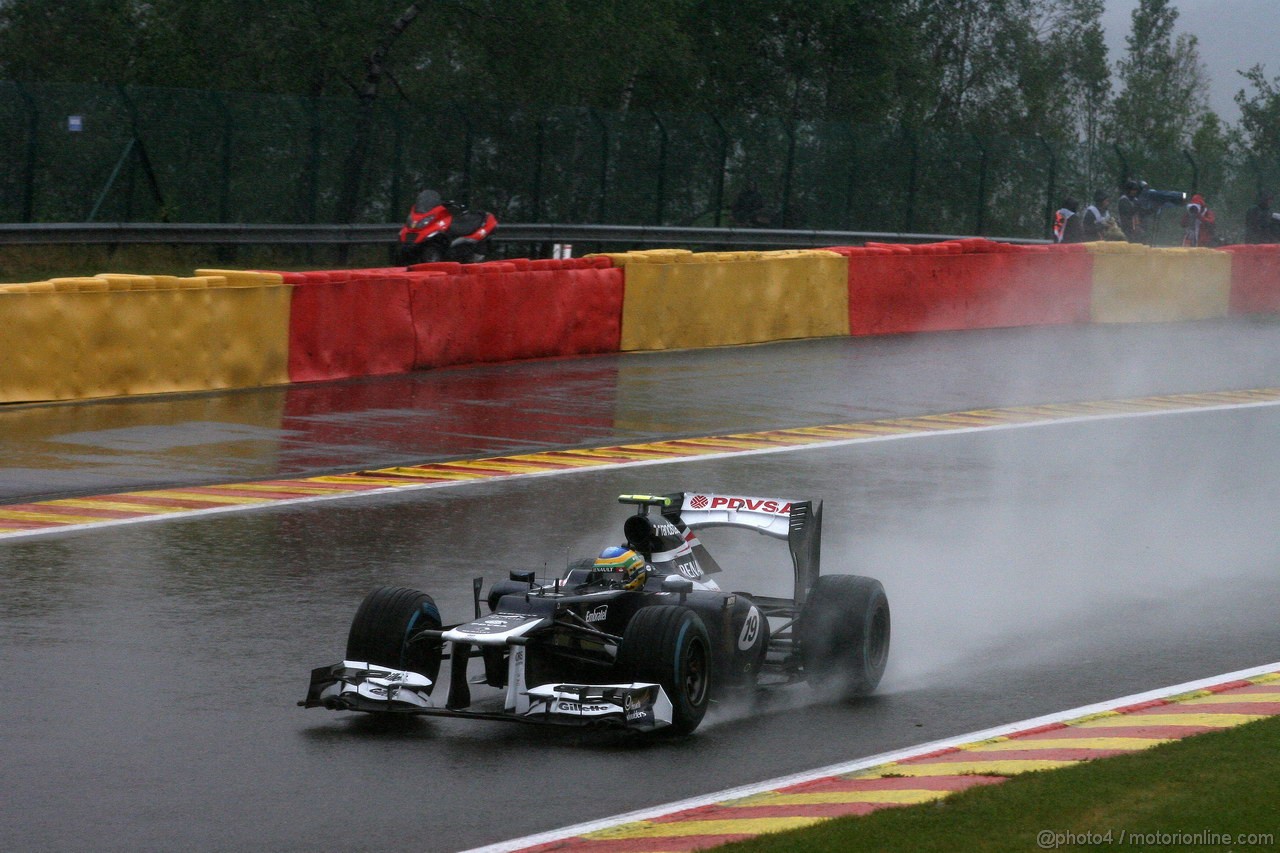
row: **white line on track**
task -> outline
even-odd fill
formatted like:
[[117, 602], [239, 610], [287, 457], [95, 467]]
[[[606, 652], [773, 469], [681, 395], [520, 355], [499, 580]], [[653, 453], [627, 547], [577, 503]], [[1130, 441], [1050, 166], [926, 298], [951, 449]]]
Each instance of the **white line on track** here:
[[1256, 676], [1280, 671], [1280, 660], [1273, 663], [1122, 697], [880, 754], [679, 801], [468, 850], [463, 853], [508, 853], [621, 825], [655, 818], [686, 810], [762, 793], [831, 776], [841, 775], [962, 745], [991, 739], [1149, 701], [1174, 696]]
[[[1014, 430], [1126, 419], [1216, 412], [1280, 406], [1280, 399], [1243, 403], [1233, 403], [1154, 410], [1083, 415], [1013, 423], [972, 426], [830, 440], [794, 445], [592, 465], [572, 468], [430, 483], [400, 485], [363, 491], [270, 500], [254, 504], [239, 504], [88, 523], [0, 533], [0, 539], [12, 539], [68, 533], [131, 524], [156, 522], [227, 513], [403, 493], [428, 489], [460, 488], [464, 486], [523, 479], [585, 474], [618, 469], [716, 460], [738, 457], [829, 449], [858, 444], [924, 438], [935, 438], [985, 432]], [[732, 435], [752, 435], [748, 432]]]

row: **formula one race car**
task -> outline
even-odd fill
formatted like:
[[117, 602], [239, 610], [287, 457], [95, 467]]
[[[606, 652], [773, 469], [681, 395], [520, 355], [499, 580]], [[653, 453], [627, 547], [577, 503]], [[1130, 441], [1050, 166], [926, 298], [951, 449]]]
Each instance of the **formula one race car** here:
[[[606, 725], [641, 731], [691, 732], [700, 724], [710, 701], [736, 691], [807, 681], [836, 688], [843, 696], [874, 691], [886, 667], [890, 638], [890, 610], [881, 582], [864, 576], [820, 574], [821, 501], [797, 501], [689, 492], [664, 495], [622, 495], [618, 501], [638, 508], [623, 524], [624, 544], [570, 564], [563, 577], [538, 580], [533, 572], [514, 571], [485, 595], [489, 614], [481, 614], [482, 578], [474, 582], [475, 620], [445, 627], [431, 596], [402, 586], [373, 589], [357, 610], [349, 633], [345, 661], [313, 670], [307, 697], [299, 705], [380, 714], [430, 715], [568, 725]], [[787, 542], [795, 575], [791, 599], [722, 591], [711, 577], [722, 570], [694, 533], [711, 525], [749, 529]], [[442, 707], [432, 700], [442, 659], [450, 660], [449, 688]], [[479, 657], [483, 670], [469, 680], [470, 662]], [[473, 684], [491, 695], [473, 700]]]

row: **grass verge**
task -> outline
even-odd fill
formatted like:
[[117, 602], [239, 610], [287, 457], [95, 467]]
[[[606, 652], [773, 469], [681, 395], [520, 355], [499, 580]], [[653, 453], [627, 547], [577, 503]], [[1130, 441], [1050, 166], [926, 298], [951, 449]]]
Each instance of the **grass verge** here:
[[1042, 849], [1227, 850], [1280, 850], [1280, 716], [1223, 731], [1194, 736], [1137, 753], [1107, 758], [1058, 770], [1024, 774], [997, 785], [979, 786], [926, 805], [884, 809], [863, 817], [834, 819], [803, 829], [768, 835], [715, 848], [726, 853], [780, 853], [784, 851], [1022, 851]]

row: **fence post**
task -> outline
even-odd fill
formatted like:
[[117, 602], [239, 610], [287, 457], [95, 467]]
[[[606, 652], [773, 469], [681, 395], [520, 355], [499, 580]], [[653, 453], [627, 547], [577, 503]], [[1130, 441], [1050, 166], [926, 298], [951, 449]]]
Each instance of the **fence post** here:
[[37, 148], [38, 120], [39, 114], [34, 99], [19, 82], [14, 84], [26, 107], [27, 119], [27, 137], [25, 149], [25, 162], [23, 172], [23, 195], [21, 221], [29, 223], [34, 221], [34, 191]]
[[540, 221], [542, 207], [543, 179], [542, 163], [544, 158], [545, 134], [545, 116], [540, 115], [536, 122], [535, 143], [535, 152], [532, 220], [536, 222]]
[[1044, 229], [1043, 234], [1047, 237], [1052, 235], [1054, 208], [1053, 196], [1055, 192], [1056, 174], [1056, 155], [1049, 143], [1041, 136], [1037, 134], [1037, 139], [1043, 148], [1048, 158], [1048, 176], [1046, 192], [1046, 201], [1044, 211]]
[[916, 203], [919, 153], [918, 144], [914, 133], [909, 129], [904, 129], [904, 134], [909, 150], [909, 161], [906, 210], [902, 230], [909, 233], [914, 229], [914, 212]]
[[222, 128], [219, 169], [220, 175], [220, 183], [218, 195], [218, 222], [227, 223], [230, 219], [230, 177], [232, 162], [232, 141], [233, 125], [231, 113], [221, 94], [215, 91], [212, 95], [215, 106], [222, 119]]
[[591, 119], [597, 124], [601, 131], [602, 149], [597, 218], [600, 223], [604, 223], [607, 206], [607, 184], [609, 165], [610, 134], [606, 123], [595, 108], [588, 108]]
[[464, 128], [464, 140], [462, 188], [461, 199], [464, 204], [470, 205], [471, 199], [473, 140], [473, 127], [469, 115], [461, 104], [454, 104], [453, 108], [460, 118]]
[[729, 144], [729, 138], [728, 134], [719, 118], [714, 115], [709, 115], [716, 128], [719, 140], [719, 161], [714, 188], [714, 221], [715, 227], [721, 227]]
[[659, 145], [658, 168], [656, 191], [656, 207], [654, 225], [663, 225], [665, 194], [665, 176], [667, 160], [668, 136], [667, 129], [655, 110], [650, 107], [649, 112], [659, 131]]
[[796, 148], [795, 120], [793, 118], [783, 122], [783, 128], [788, 138], [788, 145], [784, 171], [781, 205], [779, 223], [783, 227], [791, 227], [790, 204]]
[[857, 137], [853, 122], [849, 121], [842, 124], [846, 131], [849, 143], [849, 155], [847, 159], [848, 167], [845, 188], [845, 200], [842, 223], [845, 229], [851, 229], [854, 200], [857, 189], [856, 185], [857, 177], [857, 159], [855, 155], [857, 147]]
[[318, 210], [320, 143], [322, 127], [315, 98], [305, 98], [304, 105], [308, 119], [308, 149], [306, 167], [304, 173], [305, 177], [303, 202], [306, 221], [313, 224], [317, 222]]
[[985, 205], [988, 163], [988, 149], [981, 137], [974, 133], [973, 138], [980, 151], [980, 155], [975, 225], [975, 235], [980, 236], [984, 235], [985, 227]]
[[1191, 192], [1194, 194], [1198, 192], [1199, 171], [1197, 163], [1190, 152], [1184, 148], [1182, 152], [1184, 157], [1190, 165], [1192, 170]]
[[403, 147], [403, 120], [401, 111], [398, 106], [390, 106], [388, 110], [392, 127], [392, 137], [393, 155], [391, 177], [389, 188], [389, 212], [393, 218], [398, 215], [402, 215], [402, 203]]

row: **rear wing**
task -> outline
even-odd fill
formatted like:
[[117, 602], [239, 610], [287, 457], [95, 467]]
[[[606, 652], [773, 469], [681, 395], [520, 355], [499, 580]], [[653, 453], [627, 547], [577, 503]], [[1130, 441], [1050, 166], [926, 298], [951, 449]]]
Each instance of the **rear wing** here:
[[714, 560], [692, 532], [701, 528], [721, 526], [750, 529], [787, 542], [794, 569], [794, 599], [797, 606], [802, 605], [820, 573], [822, 500], [799, 500], [714, 494], [706, 492], [679, 492], [660, 496], [638, 495], [621, 495], [618, 501], [636, 505], [640, 512], [629, 520], [625, 529], [629, 545], [645, 553], [651, 552], [660, 541], [655, 537], [646, 542], [646, 535], [655, 529], [653, 523], [648, 521], [648, 507], [657, 507], [663, 518], [675, 526], [688, 542], [699, 562], [708, 573], [720, 570]]

